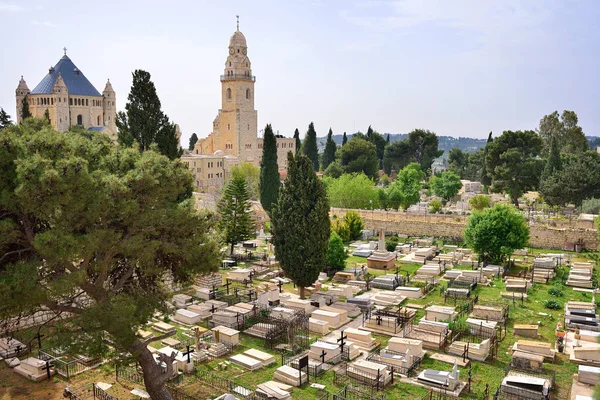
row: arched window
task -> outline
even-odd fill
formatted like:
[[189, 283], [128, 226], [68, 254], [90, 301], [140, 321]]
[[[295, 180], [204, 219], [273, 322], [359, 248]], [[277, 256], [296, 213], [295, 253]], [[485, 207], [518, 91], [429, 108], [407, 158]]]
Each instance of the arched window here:
[[232, 93], [231, 88], [228, 88], [226, 94], [227, 99], [230, 100], [232, 95]]
[[100, 116], [97, 116], [97, 125], [100, 126], [101, 125], [100, 120]]
[[82, 116], [80, 113], [77, 117], [77, 125], [81, 125], [79, 126], [83, 125], [82, 120]]
[[246, 92], [246, 99], [250, 99], [250, 89], [247, 89]]

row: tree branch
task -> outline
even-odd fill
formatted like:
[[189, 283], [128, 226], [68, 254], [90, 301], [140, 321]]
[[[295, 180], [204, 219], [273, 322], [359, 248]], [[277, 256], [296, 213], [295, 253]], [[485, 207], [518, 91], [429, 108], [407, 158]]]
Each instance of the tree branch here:
[[34, 250], [30, 247], [27, 248], [18, 250], [11, 251], [6, 253], [1, 257], [0, 258], [0, 262], [4, 260], [7, 257], [14, 254], [19, 254], [25, 252]]
[[176, 352], [172, 352], [170, 356], [167, 355], [163, 353], [159, 353], [157, 357], [159, 362], [164, 362], [166, 365], [166, 373], [165, 373], [160, 377], [161, 385], [165, 382], [171, 377], [173, 376], [173, 361], [175, 360], [176, 356]]
[[173, 333], [169, 332], [171, 333], [165, 333], [155, 337], [154, 336], [149, 338], [144, 341], [143, 340], [143, 345], [146, 346], [155, 341], [161, 341], [173, 335]]
[[115, 293], [121, 289], [124, 286], [128, 279], [130, 279], [133, 275], [134, 270], [134, 266], [130, 265], [128, 269], [118, 281], [111, 289], [111, 292]]

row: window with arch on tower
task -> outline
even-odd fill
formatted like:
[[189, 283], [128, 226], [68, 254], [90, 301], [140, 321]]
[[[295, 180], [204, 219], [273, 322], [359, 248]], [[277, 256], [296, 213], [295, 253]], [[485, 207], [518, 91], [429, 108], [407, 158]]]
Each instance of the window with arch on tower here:
[[250, 89], [247, 89], [246, 92], [246, 99], [250, 99]]
[[229, 101], [231, 99], [232, 93], [231, 88], [228, 88], [226, 92], [226, 97]]

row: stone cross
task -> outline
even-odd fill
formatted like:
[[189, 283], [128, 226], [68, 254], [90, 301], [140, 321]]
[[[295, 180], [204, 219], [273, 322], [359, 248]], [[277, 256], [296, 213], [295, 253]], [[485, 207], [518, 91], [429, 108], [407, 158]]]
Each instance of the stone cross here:
[[236, 15], [237, 23], [237, 31], [239, 31], [239, 15]]
[[64, 54], [65, 56], [67, 52], [67, 48], [65, 47], [63, 47]]

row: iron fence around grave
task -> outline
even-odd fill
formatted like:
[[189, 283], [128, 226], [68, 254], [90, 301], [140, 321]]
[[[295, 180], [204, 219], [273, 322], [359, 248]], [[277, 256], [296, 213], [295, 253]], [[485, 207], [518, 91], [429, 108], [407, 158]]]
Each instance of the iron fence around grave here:
[[92, 383], [92, 388], [93, 398], [96, 400], [96, 399], [101, 400], [118, 400], [118, 398], [109, 394], [104, 390], [99, 387], [94, 383]]
[[63, 359], [67, 357], [56, 353], [51, 350], [39, 350], [38, 354], [38, 358], [44, 361], [52, 362], [58, 374], [68, 379], [74, 376], [95, 368], [102, 364], [102, 360], [98, 359], [90, 359], [87, 363], [77, 359], [67, 361]]
[[[528, 370], [524, 370], [508, 365], [505, 369], [505, 378], [512, 370], [516, 374], [528, 377], [532, 377], [545, 379], [549, 379], [551, 382], [551, 388], [554, 389], [555, 383], [555, 371], [545, 369], [535, 372]], [[502, 383], [500, 385], [494, 394], [494, 400], [518, 400], [531, 398], [531, 391], [524, 388], [521, 390], [512, 386], [511, 392], [504, 391], [502, 388]], [[551, 398], [551, 394], [549, 393], [538, 399], [540, 400], [548, 400]]]
[[385, 355], [394, 356], [405, 356], [407, 353], [401, 353], [397, 352], [387, 349], [383, 349], [379, 350], [376, 350], [370, 353], [366, 358], [367, 361], [372, 361], [381, 364], [385, 365], [391, 370], [395, 373], [410, 377], [414, 375], [416, 371], [420, 366], [422, 359], [421, 357], [413, 356], [413, 364], [408, 367], [406, 367], [389, 362]]
[[254, 391], [227, 378], [205, 371], [198, 369], [194, 370], [194, 376], [211, 387], [225, 391], [223, 392], [231, 393], [238, 398], [249, 399], [254, 399]]
[[445, 395], [443, 392], [439, 392], [431, 390], [430, 391], [418, 399], [421, 400], [453, 400], [456, 398], [449, 396]]
[[345, 362], [333, 369], [334, 373], [334, 383], [338, 385], [345, 384], [356, 384], [368, 389], [365, 391], [371, 394], [384, 389], [389, 383], [393, 384], [395, 379], [393, 369], [390, 373], [390, 379], [386, 378], [387, 367], [378, 371], [377, 375], [364, 372], [352, 367], [352, 365]]
[[346, 385], [345, 387], [333, 395], [333, 400], [385, 400], [385, 394], [376, 395], [371, 393], [364, 392], [358, 388], [351, 385]]

